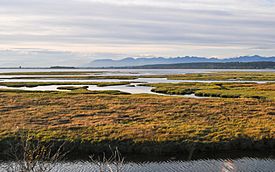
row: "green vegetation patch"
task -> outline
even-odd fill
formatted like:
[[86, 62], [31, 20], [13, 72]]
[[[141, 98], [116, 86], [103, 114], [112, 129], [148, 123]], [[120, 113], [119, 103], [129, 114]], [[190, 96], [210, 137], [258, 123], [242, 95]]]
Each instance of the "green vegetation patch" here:
[[97, 74], [101, 74], [105, 72], [103, 71], [61, 71], [57, 72], [14, 72], [4, 73], [0, 73], [0, 75], [82, 75]]
[[90, 87], [86, 86], [63, 86], [61, 87], [57, 87], [57, 89], [62, 90], [71, 90], [69, 91], [82, 89], [87, 89]]
[[[138, 76], [103, 76], [91, 75], [85, 76], [69, 75], [66, 75], [62, 76], [38, 76], [18, 77], [13, 77], [8, 79], [63, 79], [72, 80], [72, 79], [77, 80], [88, 80], [105, 79], [113, 79], [130, 80], [137, 79], [140, 77]], [[8, 78], [1, 78], [3, 79], [7, 79]]]
[[176, 95], [193, 94], [197, 95], [198, 96], [215, 97], [228, 98], [249, 98], [266, 99], [275, 100], [275, 83], [267, 83], [263, 84], [251, 83], [164, 83], [160, 84], [145, 84], [143, 85], [154, 87], [153, 92]]
[[275, 81], [275, 72], [215, 72], [211, 73], [200, 73], [173, 75], [167, 75], [168, 80], [169, 79], [180, 80], [217, 80], [221, 81], [226, 80], [248, 81]]
[[31, 94], [40, 93], [47, 94], [58, 95], [58, 94], [60, 95], [65, 94], [69, 95], [76, 94], [101, 94], [118, 95], [130, 95], [130, 93], [123, 92], [118, 90], [89, 90], [84, 87], [82, 89], [81, 87], [75, 88], [65, 88], [65, 87], [59, 90], [66, 90], [70, 92], [66, 92], [50, 91], [41, 91], [37, 90], [37, 91], [32, 90], [28, 90], [12, 89], [0, 89], [0, 93], [33, 93]]
[[100, 87], [108, 86], [123, 85], [127, 85], [131, 83], [129, 82], [0, 82], [0, 86], [15, 87], [33, 87], [42, 86], [59, 85], [96, 85]]

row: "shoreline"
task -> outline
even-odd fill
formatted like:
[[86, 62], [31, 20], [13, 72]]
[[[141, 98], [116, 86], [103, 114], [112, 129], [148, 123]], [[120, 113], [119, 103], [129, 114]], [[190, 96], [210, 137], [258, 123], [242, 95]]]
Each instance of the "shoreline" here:
[[[55, 146], [53, 146], [53, 150], [57, 149], [60, 145], [64, 144], [64, 149], [66, 152], [69, 150], [68, 154], [66, 157], [67, 160], [86, 160], [89, 156], [94, 155], [102, 155], [102, 153], [110, 154], [113, 149], [117, 148], [122, 155], [131, 159], [131, 157], [140, 157], [144, 160], [144, 157], [154, 158], [158, 157], [162, 158], [167, 157], [165, 158], [192, 160], [207, 158], [224, 157], [238, 157], [244, 155], [256, 156], [261, 156], [265, 158], [270, 157], [275, 158], [275, 139], [265, 139], [261, 140], [241, 139], [242, 138], [225, 142], [208, 143], [196, 142], [177, 142], [169, 141], [158, 143], [149, 141], [141, 143], [135, 143], [131, 141], [104, 141], [97, 143], [93, 143], [86, 141], [58, 141], [40, 142], [43, 143], [50, 143]], [[10, 138], [0, 140], [0, 160], [9, 160], [5, 158], [10, 146], [13, 145], [14, 140]]]

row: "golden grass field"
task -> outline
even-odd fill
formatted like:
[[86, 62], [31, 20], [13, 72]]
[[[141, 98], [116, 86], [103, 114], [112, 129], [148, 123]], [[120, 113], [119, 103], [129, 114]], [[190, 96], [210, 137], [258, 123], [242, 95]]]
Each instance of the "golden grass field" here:
[[256, 139], [271, 138], [275, 138], [275, 102], [270, 100], [247, 99], [243, 98], [237, 99], [190, 99], [186, 98], [146, 95], [105, 95], [58, 93], [19, 93], [6, 92], [0, 94], [0, 108], [1, 116], [0, 120], [1, 126], [0, 132], [2, 137], [8, 136], [19, 129], [29, 130], [42, 139], [58, 138], [75, 139], [99, 141], [116, 139], [121, 140], [132, 140], [137, 142], [148, 141], [176, 141], [187, 140], [205, 142], [214, 142], [225, 141], [241, 137]]

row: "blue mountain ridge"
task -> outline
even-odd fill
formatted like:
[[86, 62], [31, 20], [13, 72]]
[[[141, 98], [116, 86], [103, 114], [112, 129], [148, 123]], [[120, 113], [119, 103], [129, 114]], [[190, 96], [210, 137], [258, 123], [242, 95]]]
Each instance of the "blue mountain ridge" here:
[[269, 61], [271, 62], [275, 62], [275, 56], [271, 57], [266, 57], [255, 55], [253, 56], [243, 56], [230, 58], [226, 58], [222, 59], [216, 58], [196, 57], [192, 56], [178, 57], [174, 57], [166, 58], [162, 57], [142, 58], [136, 58], [130, 57], [118, 60], [108, 59], [101, 59], [95, 60], [83, 66], [88, 67], [114, 67], [135, 66], [149, 65], [158, 64], [169, 64], [184, 63], [188, 63], [209, 62], [215, 62], [219, 63], [232, 62], [265, 62]]

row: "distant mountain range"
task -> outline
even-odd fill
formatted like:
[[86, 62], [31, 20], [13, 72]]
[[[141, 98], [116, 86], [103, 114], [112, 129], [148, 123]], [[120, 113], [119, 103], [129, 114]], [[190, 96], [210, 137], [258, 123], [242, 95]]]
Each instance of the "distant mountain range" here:
[[103, 59], [95, 60], [83, 66], [84, 67], [116, 67], [137, 66], [151, 65], [160, 64], [167, 64], [188, 63], [205, 63], [209, 62], [214, 63], [238, 62], [275, 62], [275, 56], [273, 57], [264, 57], [256, 55], [254, 56], [243, 56], [231, 58], [220, 59], [216, 58], [196, 57], [185, 56], [185, 57], [164, 58], [163, 57], [143, 58], [131, 58], [133, 57], [126, 58], [119, 60], [107, 59]]
[[213, 62], [201, 62], [199, 63], [182, 63], [170, 64], [166, 64], [146, 65], [142, 66], [122, 67], [116, 67], [114, 68], [131, 69], [275, 69], [275, 62], [225, 62], [221, 63]]

